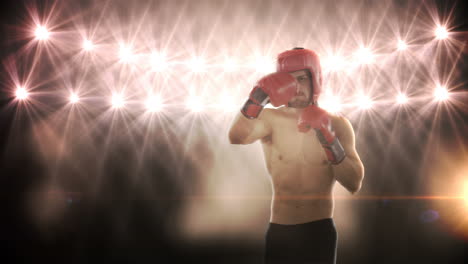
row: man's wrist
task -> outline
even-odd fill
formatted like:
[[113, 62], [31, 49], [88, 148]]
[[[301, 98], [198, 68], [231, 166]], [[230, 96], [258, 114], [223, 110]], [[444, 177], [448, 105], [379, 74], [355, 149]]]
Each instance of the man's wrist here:
[[256, 86], [252, 91], [248, 99], [245, 103], [241, 110], [241, 113], [246, 117], [250, 119], [252, 119], [257, 118], [260, 113], [263, 109], [265, 105], [269, 103], [269, 98], [268, 94], [263, 91], [263, 89], [258, 86]]
[[241, 109], [241, 113], [246, 117], [250, 119], [254, 119], [258, 117], [260, 113], [263, 109], [263, 106], [256, 103], [252, 100], [249, 98]]
[[346, 154], [338, 138], [331, 135], [324, 135], [324, 134], [321, 130], [317, 129], [316, 134], [319, 140], [327, 155], [329, 161], [333, 164], [338, 164], [342, 162], [346, 156]]

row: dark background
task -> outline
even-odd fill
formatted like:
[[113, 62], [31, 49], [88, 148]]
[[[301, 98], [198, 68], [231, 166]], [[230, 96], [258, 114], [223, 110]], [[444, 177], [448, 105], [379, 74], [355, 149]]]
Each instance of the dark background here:
[[[0, 233], [2, 262], [9, 258], [12, 263], [17, 262], [47, 261], [73, 263], [83, 263], [102, 260], [108, 262], [138, 263], [151, 260], [156, 263], [196, 262], [215, 263], [261, 263], [263, 248], [243, 242], [203, 241], [191, 245], [173, 239], [171, 227], [166, 225], [182, 201], [184, 192], [171, 180], [170, 173], [165, 169], [168, 162], [176, 164], [174, 160], [153, 161], [151, 167], [161, 176], [152, 184], [165, 186], [162, 191], [181, 199], [149, 201], [127, 187], [126, 179], [131, 172], [117, 161], [134, 158], [130, 146], [122, 144], [118, 152], [108, 157], [103, 165], [108, 168], [99, 199], [88, 199], [84, 196], [74, 200], [73, 193], [69, 194], [71, 203], [62, 219], [45, 236], [32, 222], [25, 207], [28, 194], [46, 177], [45, 170], [32, 153], [32, 144], [22, 132], [32, 128], [26, 116], [18, 117], [15, 109], [7, 106], [11, 99], [7, 93], [9, 83], [6, 77], [6, 72], [2, 69], [0, 101], [0, 192], [1, 202]], [[461, 237], [444, 229], [438, 222], [426, 223], [420, 221], [420, 213], [431, 207], [425, 200], [361, 200], [359, 221], [366, 233], [363, 240], [351, 242], [351, 246], [339, 249], [338, 263], [464, 263], [468, 258], [468, 242]], [[14, 39], [10, 37], [15, 34], [12, 26], [22, 22], [26, 14], [24, 1], [2, 1], [1, 13], [2, 39], [0, 54], [2, 62], [27, 42]], [[467, 31], [467, 4], [462, 1], [436, 1], [440, 12], [445, 13], [451, 6], [456, 5], [454, 24], [458, 26], [453, 31]], [[385, 182], [370, 182], [371, 188], [377, 193], [387, 195], [403, 193], [418, 195], [423, 181], [415, 177], [400, 190], [390, 190]], [[417, 173], [418, 165], [408, 166], [404, 160], [393, 159], [391, 165], [403, 177]], [[130, 213], [125, 235], [119, 235], [115, 221], [123, 207]], [[373, 159], [378, 160], [381, 150], [375, 148], [377, 139], [369, 136], [369, 152], [377, 153]], [[422, 157], [425, 150], [419, 149], [411, 142], [402, 142], [417, 157]], [[380, 172], [379, 162], [365, 161], [367, 173]], [[467, 53], [466, 49], [458, 67], [468, 73]], [[448, 130], [441, 132], [449, 145], [456, 132]], [[110, 198], [123, 193], [132, 193], [132, 200]], [[466, 84], [459, 89], [467, 91], [468, 74], [460, 81]], [[394, 154], [398, 156], [398, 149], [386, 149]], [[190, 166], [190, 161], [183, 159], [178, 161]], [[468, 136], [461, 140], [468, 147]], [[457, 131], [463, 135], [468, 135], [468, 131]], [[161, 144], [160, 148], [170, 148]]]

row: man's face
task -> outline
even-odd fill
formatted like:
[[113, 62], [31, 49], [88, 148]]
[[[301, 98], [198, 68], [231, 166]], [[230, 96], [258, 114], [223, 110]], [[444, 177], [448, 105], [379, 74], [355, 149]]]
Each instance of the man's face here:
[[295, 96], [288, 102], [288, 106], [290, 107], [299, 108], [303, 108], [308, 106], [310, 101], [311, 93], [311, 80], [307, 70], [301, 70], [297, 71], [291, 72], [288, 73], [295, 77], [299, 85]]

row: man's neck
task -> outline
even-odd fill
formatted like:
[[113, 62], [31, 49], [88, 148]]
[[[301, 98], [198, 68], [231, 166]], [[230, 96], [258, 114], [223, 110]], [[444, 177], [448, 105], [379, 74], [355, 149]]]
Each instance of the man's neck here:
[[300, 115], [305, 108], [301, 108], [291, 107], [284, 106], [286, 107], [283, 107], [283, 111], [285, 111], [287, 113], [297, 115], [297, 116]]

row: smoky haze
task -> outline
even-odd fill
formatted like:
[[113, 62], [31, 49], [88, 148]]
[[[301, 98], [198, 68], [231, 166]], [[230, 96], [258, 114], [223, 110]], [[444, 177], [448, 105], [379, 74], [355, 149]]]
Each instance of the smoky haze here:
[[[339, 234], [337, 263], [461, 263], [466, 256], [468, 175], [467, 152], [466, 25], [459, 15], [466, 9], [460, 2], [422, 1], [86, 1], [45, 2], [25, 1], [14, 6], [3, 27], [8, 37], [2, 55], [2, 150], [1, 169], [3, 193], [8, 204], [3, 227], [8, 230], [5, 248], [25, 249], [8, 253], [20, 258], [52, 257], [58, 260], [91, 261], [97, 256], [106, 261], [121, 262], [155, 261], [225, 263], [261, 263], [264, 238], [270, 215], [271, 184], [259, 142], [249, 145], [230, 145], [227, 134], [230, 125], [257, 79], [275, 70], [275, 55], [297, 46], [316, 50], [321, 57], [325, 86], [318, 104], [334, 111], [333, 96], [340, 97], [339, 112], [351, 121], [356, 135], [356, 147], [365, 167], [365, 178], [360, 192], [353, 196], [337, 183], [334, 190], [335, 202], [334, 218]], [[50, 38], [42, 42], [30, 36], [39, 22], [50, 29]], [[12, 95], [19, 84], [30, 90], [30, 99], [19, 103]], [[434, 38], [434, 28], [442, 24], [452, 31], [446, 41]], [[144, 102], [152, 94], [161, 99], [158, 111], [147, 111]], [[439, 86], [450, 91], [449, 100], [442, 102], [434, 99], [434, 91]], [[398, 105], [394, 100], [399, 92], [408, 95], [408, 105]], [[360, 95], [367, 95], [373, 106], [364, 109]], [[75, 105], [67, 101], [72, 92], [81, 99]], [[92, 48], [84, 52], [82, 44], [85, 39], [92, 41]], [[407, 50], [398, 50], [398, 40], [406, 41]], [[115, 106], [115, 95], [121, 96], [122, 106]]]

